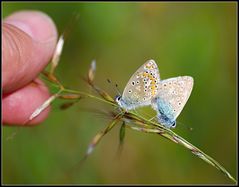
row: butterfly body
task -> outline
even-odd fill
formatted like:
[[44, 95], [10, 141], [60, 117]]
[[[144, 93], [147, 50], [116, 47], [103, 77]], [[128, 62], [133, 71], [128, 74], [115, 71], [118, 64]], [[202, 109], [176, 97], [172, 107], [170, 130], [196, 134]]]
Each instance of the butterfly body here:
[[176, 126], [176, 121], [174, 120], [174, 116], [173, 109], [167, 101], [165, 101], [159, 97], [157, 97], [153, 99], [152, 103], [155, 103], [151, 106], [157, 111], [157, 116], [158, 122], [168, 128], [173, 127], [175, 124]]
[[116, 98], [116, 102], [118, 103], [120, 107], [125, 109], [126, 111], [131, 110], [132, 110], [139, 107], [144, 106], [150, 105], [150, 103], [142, 103], [136, 100], [137, 101], [133, 102], [130, 100], [126, 98], [122, 99], [122, 97], [121, 96], [117, 96]]

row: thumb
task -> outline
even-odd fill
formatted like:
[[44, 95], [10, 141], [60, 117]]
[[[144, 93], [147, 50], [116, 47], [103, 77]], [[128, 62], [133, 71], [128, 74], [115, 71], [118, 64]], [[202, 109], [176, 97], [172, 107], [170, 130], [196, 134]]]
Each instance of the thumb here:
[[2, 83], [3, 93], [9, 93], [14, 91], [24, 86], [30, 82], [37, 77], [40, 72], [42, 71], [49, 61], [53, 53], [56, 44], [57, 38], [57, 31], [55, 26], [52, 20], [48, 16], [41, 12], [35, 11], [21, 11], [13, 14], [5, 19], [2, 26], [3, 30], [2, 35], [2, 55]]

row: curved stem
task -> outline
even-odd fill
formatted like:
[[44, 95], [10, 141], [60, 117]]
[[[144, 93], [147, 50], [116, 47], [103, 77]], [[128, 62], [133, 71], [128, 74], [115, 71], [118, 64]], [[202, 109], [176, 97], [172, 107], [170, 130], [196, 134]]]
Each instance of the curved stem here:
[[98, 97], [84, 92], [73, 90], [64, 88], [63, 92], [64, 91], [70, 93], [78, 94], [92, 98], [106, 103], [111, 105], [116, 106], [118, 107], [119, 106], [113, 103]]
[[158, 125], [158, 129], [156, 128], [149, 128], [150, 125], [146, 127], [148, 128], [140, 127], [135, 127], [128, 125], [129, 128], [142, 132], [158, 134], [174, 142], [175, 143], [179, 144], [190, 150], [193, 154], [197, 156], [203, 160], [216, 168], [229, 178], [234, 182], [237, 183], [237, 180], [221, 165], [218, 162], [198, 148], [190, 143], [186, 140], [169, 129], [165, 129], [165, 130], [161, 129], [161, 126]]

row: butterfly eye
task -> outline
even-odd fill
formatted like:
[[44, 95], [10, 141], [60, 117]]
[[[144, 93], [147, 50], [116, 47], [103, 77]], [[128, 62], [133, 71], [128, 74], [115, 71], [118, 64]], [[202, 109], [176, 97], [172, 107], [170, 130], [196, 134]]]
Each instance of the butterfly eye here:
[[176, 121], [174, 122], [173, 123], [171, 127], [174, 128], [176, 127]]
[[120, 101], [121, 100], [121, 96], [116, 96], [116, 101]]

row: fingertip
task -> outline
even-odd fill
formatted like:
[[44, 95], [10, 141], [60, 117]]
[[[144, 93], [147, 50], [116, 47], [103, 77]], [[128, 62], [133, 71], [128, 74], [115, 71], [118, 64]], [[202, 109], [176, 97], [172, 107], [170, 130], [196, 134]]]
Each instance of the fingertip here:
[[55, 25], [52, 19], [46, 14], [40, 11], [30, 11], [27, 10], [23, 11], [19, 11], [12, 14], [6, 18], [5, 17], [4, 22], [15, 26], [31, 36], [32, 39], [39, 42], [46, 42], [49, 40], [56, 40], [57, 36], [57, 30]]
[[[13, 93], [9, 94], [3, 96], [2, 103], [2, 108], [3, 124], [10, 125], [24, 125], [24, 123], [28, 120], [32, 113], [46, 101], [50, 96], [50, 94], [46, 86], [40, 80], [36, 80], [36, 81], [29, 84]], [[50, 107], [48, 107], [34, 119], [25, 125], [27, 125], [27, 126], [31, 125], [35, 125], [40, 123], [44, 121], [47, 117], [50, 111]]]
[[57, 30], [55, 25], [51, 18], [44, 13], [39, 11], [19, 11], [21, 12], [16, 12], [4, 19], [2, 36], [3, 40], [2, 45], [3, 61], [2, 65], [3, 69], [3, 82], [2, 80], [3, 93], [9, 93], [27, 84], [37, 77], [40, 72], [44, 69], [49, 62], [53, 54], [56, 45], [57, 39]]

